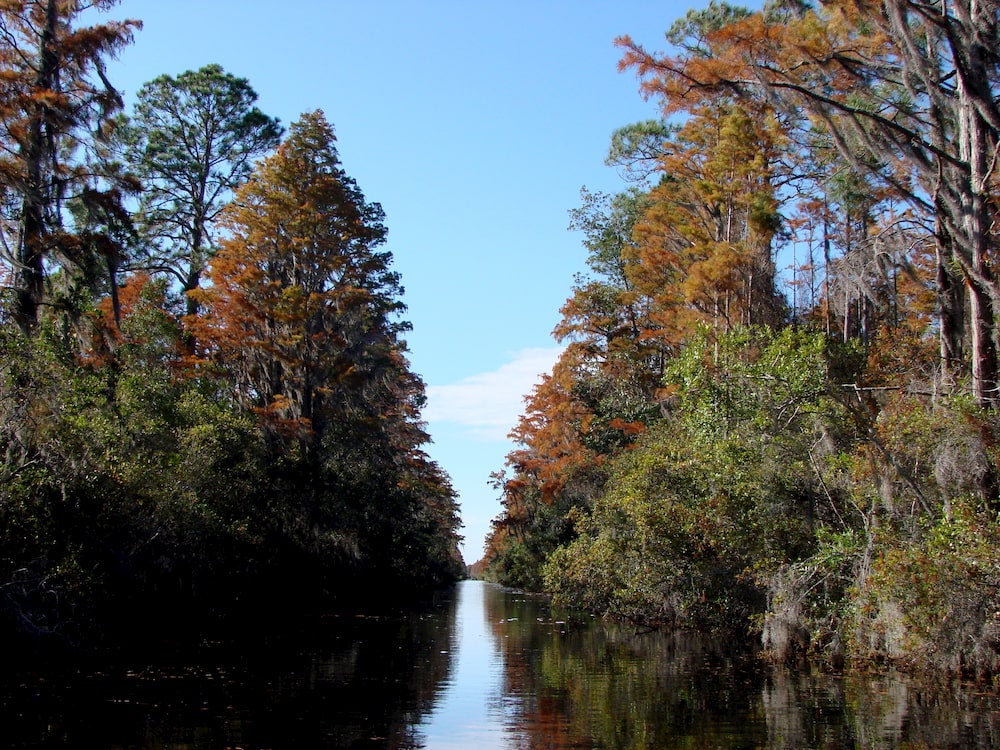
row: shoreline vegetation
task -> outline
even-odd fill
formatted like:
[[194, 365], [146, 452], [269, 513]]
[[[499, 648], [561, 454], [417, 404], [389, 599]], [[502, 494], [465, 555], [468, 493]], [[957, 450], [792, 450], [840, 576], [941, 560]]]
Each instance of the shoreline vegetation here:
[[642, 94], [661, 104], [663, 120], [630, 124], [613, 133], [608, 159], [627, 179], [619, 195], [584, 192], [572, 217], [589, 255], [554, 332], [565, 353], [528, 400], [503, 471], [495, 475], [502, 503], [476, 574], [514, 587], [547, 592], [560, 604], [643, 626], [689, 628], [745, 639], [776, 661], [816, 660], [834, 665], [879, 666], [994, 681], [1000, 673], [1000, 585], [998, 500], [997, 251], [1000, 225], [998, 8], [995, 3], [774, 2], [755, 12], [717, 1], [690, 12], [666, 31], [667, 52], [651, 52], [622, 36], [620, 69], [636, 72]]
[[11, 653], [88, 651], [260, 627], [362, 598], [373, 589], [411, 596], [457, 580], [462, 574], [457, 500], [446, 473], [421, 449], [428, 441], [420, 416], [425, 384], [408, 367], [401, 282], [384, 250], [384, 214], [341, 168], [333, 129], [321, 111], [305, 113], [288, 130], [257, 109], [251, 84], [213, 65], [143, 85], [129, 114], [104, 74], [103, 60], [130, 41], [139, 21], [76, 26], [85, 6], [112, 7], [112, 0], [87, 3], [25, 0], [4, 5], [0, 112], [4, 126], [0, 357], [0, 625]]

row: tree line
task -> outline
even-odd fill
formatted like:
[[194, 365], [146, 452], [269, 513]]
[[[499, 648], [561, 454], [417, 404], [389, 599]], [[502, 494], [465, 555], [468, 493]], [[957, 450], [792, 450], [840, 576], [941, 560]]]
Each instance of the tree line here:
[[214, 64], [142, 85], [129, 112], [105, 71], [106, 60], [134, 40], [139, 20], [81, 25], [81, 14], [110, 9], [117, 1], [11, 0], [0, 5], [0, 186], [0, 450], [0, 627], [10, 635], [77, 645], [174, 629], [193, 630], [213, 618], [263, 619], [334, 604], [378, 587], [388, 592], [426, 590], [461, 576], [456, 496], [444, 471], [424, 453], [424, 383], [408, 367], [401, 282], [386, 250], [385, 215], [342, 169], [333, 128], [320, 110], [305, 113], [285, 132], [278, 120], [259, 111], [251, 84]]
[[694, 627], [759, 639], [771, 656], [873, 661], [983, 675], [1000, 669], [998, 534], [998, 301], [1000, 5], [987, 1], [831, 0], [822, 3], [775, 0], [757, 12], [715, 1], [675, 22], [666, 33], [667, 52], [652, 52], [627, 37], [618, 38], [622, 69], [636, 72], [642, 94], [660, 104], [662, 119], [624, 126], [613, 134], [607, 162], [618, 167], [626, 183], [615, 196], [584, 191], [570, 226], [582, 233], [589, 271], [577, 278], [554, 335], [566, 345], [559, 362], [528, 398], [505, 469], [494, 476], [503, 507], [492, 528], [483, 562], [487, 575], [511, 585], [550, 591], [558, 601], [645, 625]]

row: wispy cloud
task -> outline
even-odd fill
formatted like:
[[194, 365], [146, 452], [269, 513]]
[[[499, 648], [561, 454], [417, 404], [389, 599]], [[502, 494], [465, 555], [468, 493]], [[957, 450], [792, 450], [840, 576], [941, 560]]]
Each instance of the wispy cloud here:
[[428, 403], [422, 415], [429, 423], [448, 422], [465, 427], [470, 438], [481, 441], [502, 441], [514, 426], [524, 407], [524, 397], [529, 394], [542, 375], [550, 371], [561, 351], [561, 347], [525, 349], [514, 353], [512, 359], [495, 370], [471, 376], [452, 384], [427, 386]]

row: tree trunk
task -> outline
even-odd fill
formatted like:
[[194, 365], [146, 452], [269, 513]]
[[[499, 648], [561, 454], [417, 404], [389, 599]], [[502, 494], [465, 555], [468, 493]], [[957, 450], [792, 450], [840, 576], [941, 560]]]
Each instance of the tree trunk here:
[[[21, 207], [18, 264], [15, 276], [16, 296], [14, 319], [23, 333], [28, 334], [37, 326], [40, 308], [44, 297], [44, 257], [46, 253], [47, 231], [45, 215], [47, 168], [55, 144], [49, 142], [46, 131], [46, 108], [41, 102], [33, 102], [27, 119], [28, 135], [20, 151], [20, 157], [24, 166], [25, 183]], [[54, 50], [55, 33], [58, 19], [56, 0], [48, 0], [45, 26], [39, 30], [39, 65], [33, 84], [34, 92], [52, 91], [56, 86], [58, 60]]]
[[960, 159], [968, 166], [968, 173], [961, 185], [963, 189], [960, 203], [962, 215], [957, 223], [966, 244], [963, 254], [969, 266], [968, 283], [971, 319], [973, 396], [981, 406], [994, 406], [997, 401], [997, 352], [994, 338], [995, 332], [994, 308], [992, 298], [998, 296], [997, 289], [987, 262], [989, 247], [989, 230], [991, 222], [988, 186], [990, 166], [987, 160], [996, 147], [989, 137], [989, 128], [982, 118], [968, 89], [967, 72], [960, 69], [956, 89], [958, 104], [958, 131], [957, 135]]
[[993, 308], [989, 297], [973, 279], [968, 282], [970, 305], [972, 376], [973, 395], [978, 405], [985, 407], [995, 405], [997, 398], [997, 355], [993, 335], [994, 319]]
[[947, 245], [947, 238], [939, 233], [936, 245], [936, 294], [939, 329], [940, 364], [943, 378], [948, 382], [953, 382], [953, 375], [963, 358], [962, 339], [964, 324], [964, 286], [958, 283], [950, 269], [952, 254]]

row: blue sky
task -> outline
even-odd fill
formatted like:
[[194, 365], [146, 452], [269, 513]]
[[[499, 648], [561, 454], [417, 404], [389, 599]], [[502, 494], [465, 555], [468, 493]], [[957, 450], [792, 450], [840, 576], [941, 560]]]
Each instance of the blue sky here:
[[321, 108], [336, 129], [343, 166], [368, 197], [385, 208], [395, 268], [402, 274], [412, 331], [408, 338], [412, 368], [428, 383], [429, 453], [451, 477], [462, 503], [466, 561], [479, 559], [490, 519], [500, 511], [498, 495], [487, 483], [513, 445], [506, 439], [538, 374], [548, 371], [559, 349], [550, 335], [576, 274], [585, 268], [581, 236], [567, 230], [569, 210], [579, 205], [580, 187], [611, 192], [624, 188], [617, 173], [603, 164], [610, 135], [616, 127], [657, 116], [655, 106], [641, 99], [633, 73], [618, 73], [614, 37], [626, 33], [654, 49], [662, 49], [665, 29], [697, 2], [629, 0], [351, 0], [124, 0], [112, 15], [142, 19], [145, 27], [107, 70], [113, 83], [125, 92], [127, 105], [141, 84], [163, 73], [174, 75], [212, 63], [249, 80], [259, 95], [258, 107], [288, 125], [302, 113]]

